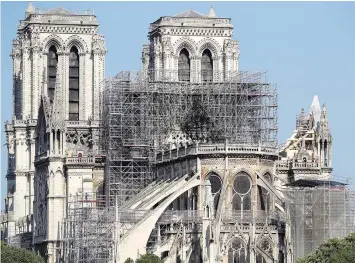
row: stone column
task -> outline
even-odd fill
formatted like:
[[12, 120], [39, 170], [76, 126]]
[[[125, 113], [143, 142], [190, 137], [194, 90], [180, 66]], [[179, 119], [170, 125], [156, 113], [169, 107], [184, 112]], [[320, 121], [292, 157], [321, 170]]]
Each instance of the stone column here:
[[32, 100], [31, 115], [31, 119], [37, 119], [38, 112], [40, 101], [41, 89], [40, 84], [42, 81], [41, 77], [42, 75], [40, 59], [41, 57], [40, 50], [38, 46], [36, 46], [32, 48], [32, 79]]
[[[224, 61], [224, 71], [223, 69], [225, 80], [228, 81], [231, 79], [233, 68], [232, 66], [233, 58], [231, 54], [225, 54]], [[222, 73], [222, 69], [220, 72]]]
[[[45, 80], [48, 85], [48, 78], [48, 52], [42, 52], [42, 57], [43, 63], [42, 74], [46, 74], [42, 76], [41, 84], [43, 85], [43, 90], [42, 90], [41, 91], [41, 95], [43, 91], [43, 93], [43, 94], [47, 96], [48, 94], [47, 90], [48, 86], [42, 84], [44, 80]], [[42, 89], [42, 86], [41, 88]]]
[[106, 52], [102, 49], [98, 49], [93, 51], [94, 55], [94, 61], [93, 72], [94, 76], [93, 91], [93, 116], [94, 120], [98, 120], [100, 117], [100, 106], [102, 102], [101, 101], [101, 93], [103, 89], [104, 81], [104, 76], [105, 66], [104, 68], [105, 59], [104, 57]]
[[172, 65], [173, 77], [173, 81], [178, 81], [178, 56], [172, 56]]
[[320, 165], [322, 166], [324, 162], [324, 142], [323, 139], [320, 143], [320, 156], [319, 154], [320, 161]]
[[328, 143], [328, 167], [332, 167], [332, 145], [331, 141], [329, 142]]
[[20, 119], [26, 119], [31, 112], [31, 104], [32, 100], [31, 95], [31, 64], [30, 53], [31, 53], [28, 46], [23, 47], [22, 60], [22, 110], [21, 114]]
[[201, 81], [201, 56], [192, 56], [191, 59], [191, 83], [200, 83]]
[[11, 56], [13, 60], [13, 115], [20, 119], [22, 105], [21, 100], [22, 102], [21, 91], [21, 84], [20, 80], [21, 74], [20, 76], [21, 64], [21, 56], [20, 43], [18, 39], [14, 39], [16, 40], [13, 40], [12, 48], [12, 52]]
[[221, 63], [222, 57], [218, 56], [212, 56], [213, 64], [213, 82], [223, 81], [223, 71]]
[[87, 103], [89, 103], [86, 98], [86, 65], [86, 54], [85, 52], [81, 52], [80, 54], [79, 52], [79, 120], [83, 120], [87, 118], [85, 118], [86, 107]]
[[162, 80], [167, 80], [169, 77], [168, 60], [168, 54], [167, 56], [166, 52], [162, 52], [161, 70], [161, 74]]
[[63, 51], [65, 52], [58, 52], [57, 77], [59, 71], [60, 89], [62, 90], [57, 90], [57, 86], [55, 92], [55, 96], [59, 93], [61, 97], [59, 101], [60, 101], [60, 105], [64, 105], [61, 108], [61, 113], [62, 115], [63, 113], [65, 121], [69, 119], [69, 56], [69, 52]]

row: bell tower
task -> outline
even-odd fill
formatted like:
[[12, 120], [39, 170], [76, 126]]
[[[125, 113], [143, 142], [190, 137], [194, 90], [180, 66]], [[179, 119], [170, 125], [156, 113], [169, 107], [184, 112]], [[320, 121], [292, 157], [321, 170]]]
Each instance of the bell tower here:
[[232, 78], [238, 70], [239, 51], [238, 42], [232, 39], [233, 26], [230, 18], [217, 18], [212, 6], [208, 14], [202, 14], [193, 10], [188, 10], [174, 16], [161, 17], [156, 21], [150, 24], [148, 36], [150, 44], [143, 47], [142, 58], [142, 67], [150, 79], [161, 81], [179, 81], [195, 83], [208, 82], [220, 82]]
[[[19, 22], [17, 38], [12, 42], [13, 76], [13, 118], [11, 122], [6, 122], [5, 127], [8, 149], [7, 188], [6, 204], [7, 220], [5, 224], [5, 235], [7, 239], [21, 234], [25, 231], [34, 231], [35, 227], [33, 222], [34, 212], [39, 204], [35, 202], [39, 189], [43, 188], [40, 193], [43, 198], [41, 206], [56, 211], [48, 203], [58, 201], [49, 201], [49, 197], [54, 195], [63, 199], [66, 195], [65, 191], [53, 193], [48, 187], [50, 169], [44, 170], [37, 174], [36, 161], [46, 156], [56, 155], [60, 161], [66, 150], [66, 132], [71, 124], [85, 126], [99, 120], [100, 112], [100, 94], [102, 93], [105, 67], [105, 55], [106, 51], [104, 37], [98, 33], [98, 23], [95, 15], [90, 11], [75, 13], [60, 7], [49, 10], [40, 10], [33, 7], [31, 1], [26, 10], [24, 19]], [[59, 214], [46, 218], [40, 228], [45, 230], [50, 224], [53, 234], [43, 232], [42, 240], [53, 240], [57, 238], [58, 223], [63, 214]], [[38, 117], [43, 110], [47, 122], [57, 125], [45, 127], [44, 137], [38, 137]], [[61, 174], [63, 163], [59, 162], [54, 171], [55, 176]], [[18, 227], [20, 221], [24, 222], [29, 221], [27, 229]], [[54, 178], [52, 182], [64, 182], [64, 178]], [[40, 182], [37, 187], [35, 181]], [[52, 250], [49, 255], [55, 254]]]

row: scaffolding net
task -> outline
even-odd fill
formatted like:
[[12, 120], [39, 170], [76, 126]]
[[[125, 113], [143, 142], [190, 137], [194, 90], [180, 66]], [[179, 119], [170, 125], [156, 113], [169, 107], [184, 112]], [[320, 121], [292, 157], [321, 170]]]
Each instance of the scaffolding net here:
[[354, 225], [355, 199], [355, 192], [351, 191], [343, 186], [332, 186], [330, 184], [319, 187], [311, 188], [290, 188], [285, 191], [287, 198], [286, 203], [288, 207], [287, 215], [291, 224], [291, 229], [292, 245], [295, 259], [302, 257], [314, 251], [317, 247], [331, 238], [340, 238], [344, 237], [355, 230]]
[[105, 192], [111, 204], [117, 195], [121, 204], [134, 196], [152, 181], [154, 177], [154, 167], [156, 152], [170, 148], [174, 144], [189, 143], [193, 141], [201, 143], [210, 143], [227, 142], [241, 145], [277, 148], [277, 98], [276, 87], [267, 82], [265, 73], [238, 72], [229, 76], [228, 81], [220, 82], [207, 82], [197, 83], [172, 81], [153, 81], [148, 77], [155, 74], [145, 74], [141, 72], [121, 72], [117, 76], [106, 80], [103, 101], [104, 108], [102, 118], [104, 127], [102, 135], [106, 154], [106, 168], [105, 175], [106, 187]]
[[115, 212], [113, 207], [105, 207], [105, 200], [104, 196], [98, 196], [93, 193], [84, 193], [68, 197], [67, 215], [63, 224], [63, 241], [64, 246], [62, 252], [62, 258], [64, 258], [64, 262], [71, 263], [102, 263], [113, 262], [112, 260], [115, 255], [115, 231], [117, 228], [117, 221], [115, 217]]

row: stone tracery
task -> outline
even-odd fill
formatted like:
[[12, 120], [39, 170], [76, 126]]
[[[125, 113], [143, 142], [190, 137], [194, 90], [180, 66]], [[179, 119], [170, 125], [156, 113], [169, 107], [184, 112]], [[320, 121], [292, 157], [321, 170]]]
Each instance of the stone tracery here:
[[58, 53], [59, 52], [63, 52], [66, 50], [65, 47], [66, 46], [65, 43], [61, 37], [56, 34], [54, 34], [47, 36], [43, 41], [43, 50], [44, 52], [48, 52], [50, 47], [53, 45], [56, 47]]

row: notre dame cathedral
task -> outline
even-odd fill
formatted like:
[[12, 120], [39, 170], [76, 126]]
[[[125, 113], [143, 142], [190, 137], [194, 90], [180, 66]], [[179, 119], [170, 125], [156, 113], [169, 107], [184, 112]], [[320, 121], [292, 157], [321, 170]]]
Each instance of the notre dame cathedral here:
[[[190, 10], [171, 16], [163, 16], [149, 25], [148, 45], [143, 45], [141, 72], [122, 72], [113, 78], [105, 78], [105, 38], [99, 34], [97, 17], [90, 12], [75, 13], [60, 7], [45, 11], [37, 10], [29, 3], [24, 19], [20, 21], [17, 38], [12, 42], [13, 76], [13, 119], [5, 124], [8, 152], [6, 210], [1, 216], [2, 238], [10, 244], [34, 250], [49, 262], [124, 262], [129, 258], [135, 259], [147, 252], [154, 253], [166, 262], [223, 262], [234, 263], [295, 262], [296, 258], [312, 251], [328, 238], [346, 234], [348, 230], [339, 231], [346, 215], [346, 207], [331, 217], [325, 208], [333, 197], [343, 200], [347, 198], [345, 185], [332, 181], [332, 140], [325, 104], [321, 107], [316, 95], [308, 112], [303, 110], [297, 118], [295, 131], [281, 148], [277, 140], [277, 90], [264, 80], [264, 73], [241, 72], [238, 62], [240, 53], [237, 41], [232, 38], [233, 26], [231, 19], [218, 17], [213, 8], [206, 14]], [[339, 191], [333, 196], [331, 191], [335, 186]], [[326, 192], [330, 199], [324, 199]]]

